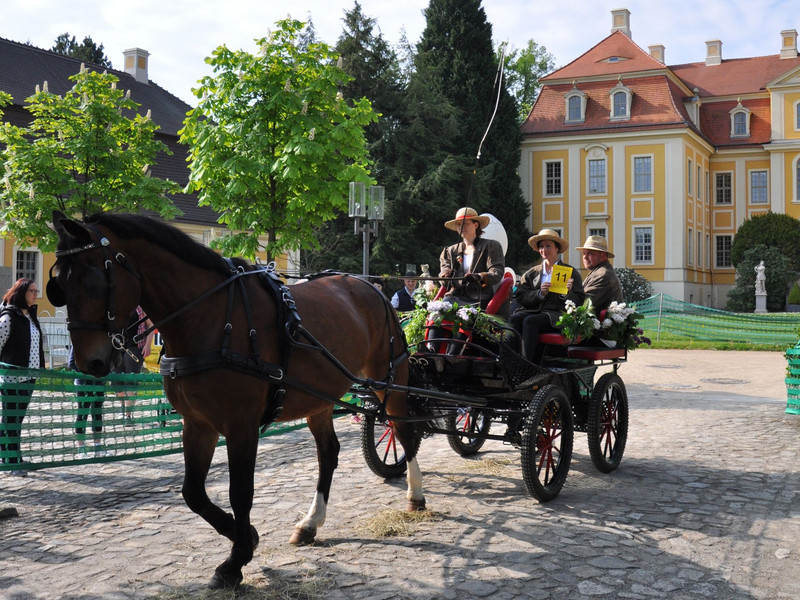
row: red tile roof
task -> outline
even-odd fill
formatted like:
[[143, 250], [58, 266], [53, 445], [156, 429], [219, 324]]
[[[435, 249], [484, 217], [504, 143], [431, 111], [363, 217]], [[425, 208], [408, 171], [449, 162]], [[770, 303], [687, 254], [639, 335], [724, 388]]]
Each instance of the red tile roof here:
[[584, 123], [565, 123], [566, 113], [565, 94], [574, 88], [572, 84], [544, 85], [531, 113], [522, 127], [522, 134], [581, 134], [604, 130], [618, 131], [627, 129], [685, 127], [691, 123], [683, 104], [683, 93], [677, 85], [664, 75], [655, 76], [622, 79], [622, 83], [632, 91], [631, 118], [623, 121], [610, 119], [611, 101], [609, 93], [618, 84], [616, 80], [578, 83], [577, 88], [586, 95], [586, 110]]
[[800, 67], [800, 58], [782, 59], [778, 55], [760, 57], [723, 60], [720, 65], [706, 66], [704, 62], [671, 66], [670, 69], [691, 89], [698, 88], [700, 97], [715, 96], [726, 96], [764, 92], [767, 83], [795, 69]]
[[704, 103], [701, 108], [701, 128], [712, 144], [719, 148], [745, 147], [755, 144], [764, 144], [769, 142], [771, 138], [770, 111], [770, 98], [760, 98], [743, 101], [742, 105], [751, 111], [750, 118], [750, 136], [746, 138], [731, 138], [731, 120], [730, 111], [738, 105], [737, 101], [713, 102]]
[[[559, 79], [572, 79], [605, 75], [614, 76], [621, 74], [657, 69], [664, 69], [665, 65], [652, 57], [631, 40], [628, 36], [618, 30], [610, 35], [577, 59], [541, 79], [543, 82]], [[615, 58], [620, 60], [612, 62], [607, 61]]]

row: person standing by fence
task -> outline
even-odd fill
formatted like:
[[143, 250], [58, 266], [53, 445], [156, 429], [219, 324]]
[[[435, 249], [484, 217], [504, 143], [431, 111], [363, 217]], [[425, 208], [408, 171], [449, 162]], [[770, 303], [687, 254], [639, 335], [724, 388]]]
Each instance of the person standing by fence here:
[[[147, 336], [142, 337], [147, 329], [152, 327], [152, 321], [146, 317], [142, 308], [138, 305], [130, 317], [128, 327], [137, 326], [137, 334], [140, 338], [138, 343], [123, 354], [121, 364], [111, 371], [117, 374], [140, 374], [150, 352], [153, 334], [152, 330]], [[133, 413], [133, 398], [136, 392], [131, 389], [125, 389], [116, 394], [123, 399], [123, 411], [124, 425], [131, 428], [134, 424]], [[122, 382], [118, 387], [123, 388], [129, 387]]]
[[[77, 445], [79, 453], [85, 453], [85, 432], [89, 415], [92, 420], [92, 433], [95, 455], [100, 456], [104, 453], [101, 443], [102, 433], [103, 403], [105, 394], [103, 390], [94, 389], [86, 390], [87, 386], [103, 388], [105, 384], [104, 380], [75, 378], [74, 383], [77, 388], [78, 408], [75, 425], [75, 429], [77, 437]], [[71, 370], [77, 371], [74, 355], [74, 348], [70, 346], [68, 365]]]
[[[37, 305], [38, 289], [33, 279], [19, 278], [3, 297], [3, 305], [0, 311], [0, 362], [24, 368], [37, 369], [44, 366], [43, 338], [37, 315]], [[17, 464], [22, 462], [20, 447], [21, 425], [29, 404], [35, 378], [28, 376], [18, 376], [5, 375], [0, 378], [0, 396], [2, 396], [2, 418], [0, 428], [0, 454], [4, 463]], [[11, 470], [12, 475], [27, 476], [27, 470]]]

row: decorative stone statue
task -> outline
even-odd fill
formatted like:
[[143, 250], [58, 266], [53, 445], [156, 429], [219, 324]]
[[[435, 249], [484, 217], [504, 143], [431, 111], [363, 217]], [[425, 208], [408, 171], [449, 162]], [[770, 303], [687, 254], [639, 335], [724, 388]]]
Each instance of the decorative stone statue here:
[[766, 282], [764, 261], [762, 259], [757, 267], [755, 267], [756, 276], [755, 287], [755, 292], [758, 296], [758, 294], [766, 294], [766, 288], [765, 286]]
[[424, 281], [423, 286], [425, 290], [428, 295], [433, 295], [436, 290], [436, 285], [433, 280], [429, 279], [424, 279], [431, 277], [428, 264], [421, 264], [421, 277]]

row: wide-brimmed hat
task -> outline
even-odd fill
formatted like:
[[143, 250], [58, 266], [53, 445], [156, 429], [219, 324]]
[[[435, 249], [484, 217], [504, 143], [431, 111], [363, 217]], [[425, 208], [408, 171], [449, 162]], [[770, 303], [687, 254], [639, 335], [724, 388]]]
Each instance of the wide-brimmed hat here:
[[576, 250], [593, 250], [607, 253], [609, 258], [613, 258], [614, 254], [609, 251], [607, 240], [601, 236], [588, 236], [583, 246], [576, 247]]
[[468, 207], [463, 207], [458, 210], [454, 219], [449, 221], [445, 222], [444, 226], [448, 229], [455, 231], [459, 231], [459, 225], [466, 220], [474, 220], [478, 222], [482, 229], [486, 228], [490, 221], [490, 217], [487, 215], [479, 215], [475, 209]]
[[538, 250], [538, 243], [543, 240], [552, 240], [558, 247], [558, 252], [561, 253], [568, 248], [568, 241], [565, 239], [560, 237], [557, 232], [551, 229], [542, 229], [539, 233], [529, 238], [528, 243], [534, 250]]

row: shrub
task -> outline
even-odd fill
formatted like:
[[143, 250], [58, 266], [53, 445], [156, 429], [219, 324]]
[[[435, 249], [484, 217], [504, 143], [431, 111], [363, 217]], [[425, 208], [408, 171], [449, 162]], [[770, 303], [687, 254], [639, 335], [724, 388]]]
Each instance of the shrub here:
[[795, 282], [789, 293], [787, 300], [787, 304], [800, 304], [800, 285], [796, 282]]
[[614, 269], [621, 283], [624, 301], [628, 303], [644, 300], [653, 295], [653, 291], [652, 286], [646, 278], [632, 269], [627, 267]]

